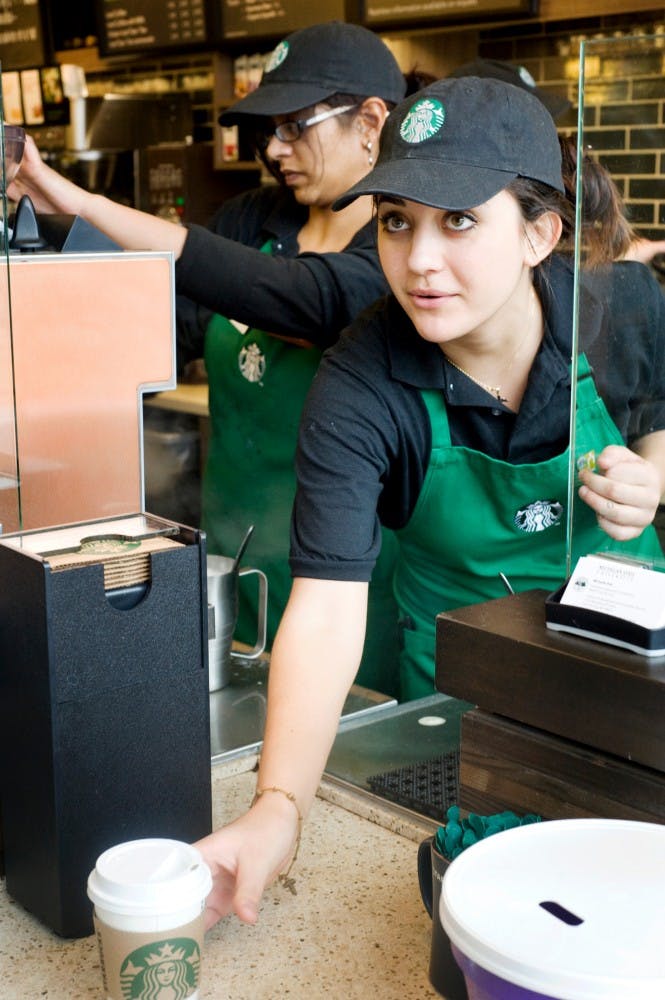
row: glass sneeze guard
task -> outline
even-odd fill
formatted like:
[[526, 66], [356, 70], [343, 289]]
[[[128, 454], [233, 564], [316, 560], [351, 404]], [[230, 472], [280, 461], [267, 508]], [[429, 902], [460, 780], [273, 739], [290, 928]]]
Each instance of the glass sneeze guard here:
[[[584, 41], [580, 45], [575, 276], [568, 520], [567, 577], [581, 555], [586, 555], [585, 529], [596, 516], [577, 496], [581, 467], [597, 468], [598, 450], [590, 446], [590, 423], [595, 420], [604, 444], [619, 443], [642, 455], [650, 454], [665, 467], [665, 291], [651, 266], [628, 258], [608, 265], [595, 265], [590, 248], [588, 218], [597, 208], [584, 198], [581, 182], [582, 158], [585, 154], [609, 167], [629, 221], [640, 222], [644, 235], [665, 237], [665, 214], [659, 198], [665, 199], [665, 184], [654, 173], [662, 128], [658, 126], [662, 96], [651, 78], [663, 73], [665, 56], [663, 36], [638, 36]], [[623, 560], [635, 560], [660, 572], [665, 569], [665, 558], [656, 527], [647, 527], [639, 539], [622, 541], [605, 534], [594, 552]], [[589, 392], [591, 382], [598, 396], [594, 402]]]
[[[2, 94], [0, 90], [0, 243], [1, 247], [0, 260], [0, 510], [7, 521], [12, 524], [20, 524], [20, 500], [14, 380], [14, 361], [10, 280], [8, 247], [9, 243], [7, 185], [11, 170], [10, 141], [5, 129]], [[0, 533], [3, 529], [3, 517], [0, 517]]]

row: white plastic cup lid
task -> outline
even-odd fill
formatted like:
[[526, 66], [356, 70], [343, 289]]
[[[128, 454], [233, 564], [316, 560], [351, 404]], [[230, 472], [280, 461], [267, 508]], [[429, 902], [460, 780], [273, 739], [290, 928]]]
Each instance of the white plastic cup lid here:
[[508, 983], [563, 1000], [652, 1000], [665, 994], [665, 825], [630, 821], [597, 819], [547, 821], [501, 832], [473, 845], [453, 860], [443, 879], [438, 917], [453, 944], [474, 963]]
[[138, 916], [179, 912], [205, 900], [212, 886], [211, 874], [198, 849], [186, 843], [167, 839], [143, 839], [123, 843], [110, 848], [99, 857], [87, 883], [88, 896], [96, 907], [111, 913]]

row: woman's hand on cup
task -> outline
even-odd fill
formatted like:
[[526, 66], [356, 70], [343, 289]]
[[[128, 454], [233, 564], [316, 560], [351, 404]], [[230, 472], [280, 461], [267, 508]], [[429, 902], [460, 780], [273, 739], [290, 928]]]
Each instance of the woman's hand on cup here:
[[579, 474], [580, 484], [579, 496], [596, 513], [599, 525], [609, 536], [618, 541], [626, 541], [638, 537], [653, 520], [660, 500], [661, 489], [660, 474], [655, 465], [624, 446], [609, 445], [596, 458], [597, 472], [585, 467]]
[[296, 845], [299, 831], [298, 815], [292, 804], [276, 794], [259, 798], [248, 812], [233, 822], [196, 843], [213, 876], [213, 887], [207, 899], [205, 923], [207, 930], [224, 916], [234, 912], [244, 923], [254, 924], [257, 920], [260, 901], [265, 888], [287, 867]]

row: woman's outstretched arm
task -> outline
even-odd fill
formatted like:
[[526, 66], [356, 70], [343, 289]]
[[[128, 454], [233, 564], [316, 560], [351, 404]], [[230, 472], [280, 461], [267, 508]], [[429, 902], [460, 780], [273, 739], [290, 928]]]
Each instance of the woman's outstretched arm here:
[[92, 194], [79, 187], [50, 167], [43, 161], [33, 140], [28, 136], [19, 172], [8, 188], [8, 196], [17, 203], [23, 195], [28, 194], [37, 212], [53, 212], [79, 216], [104, 233], [126, 250], [137, 250], [172, 251], [177, 258], [182, 251], [187, 234], [187, 230], [157, 217], [117, 203], [101, 195]]
[[300, 817], [305, 818], [313, 800], [334, 739], [345, 698], [355, 676], [361, 657], [366, 621], [367, 584], [298, 578], [295, 582], [272, 649], [269, 672], [267, 719], [256, 790], [281, 789], [260, 796], [245, 815], [197, 843], [213, 874], [213, 887], [207, 902], [207, 926], [233, 911], [244, 922], [255, 923], [264, 888], [287, 868], [299, 837]]

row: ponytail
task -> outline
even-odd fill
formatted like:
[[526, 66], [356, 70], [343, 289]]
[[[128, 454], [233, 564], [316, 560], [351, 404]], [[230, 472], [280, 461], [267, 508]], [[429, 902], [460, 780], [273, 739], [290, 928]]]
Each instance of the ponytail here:
[[[635, 234], [625, 215], [625, 208], [620, 194], [609, 172], [604, 166], [585, 153], [582, 160], [582, 251], [584, 265], [592, 268], [624, 257], [635, 238]], [[519, 177], [507, 187], [517, 199], [526, 221], [534, 221], [545, 212], [552, 211], [561, 217], [563, 225], [562, 235], [556, 249], [557, 253], [573, 255], [575, 240], [575, 213], [577, 178], [577, 147], [571, 138], [559, 136], [565, 196], [554, 189], [526, 178]]]

